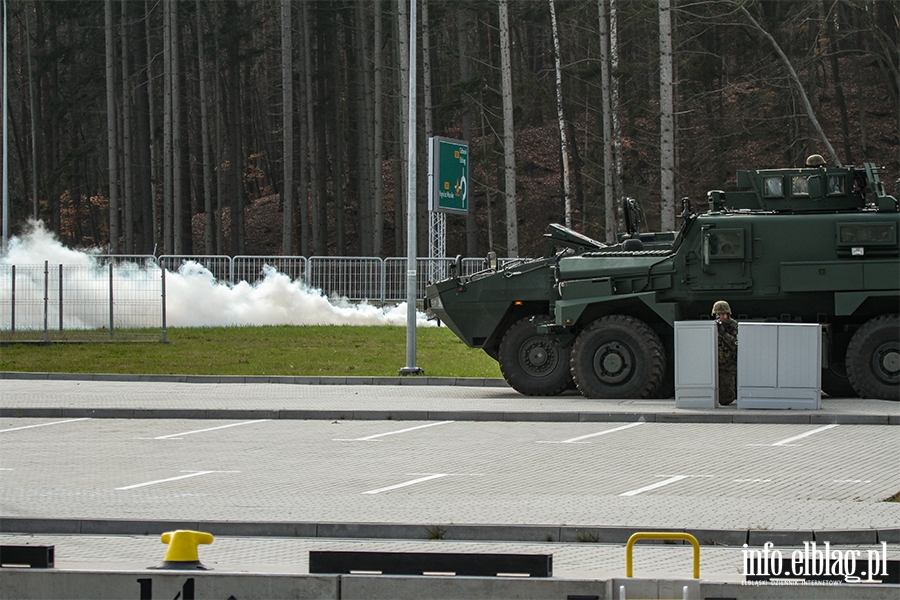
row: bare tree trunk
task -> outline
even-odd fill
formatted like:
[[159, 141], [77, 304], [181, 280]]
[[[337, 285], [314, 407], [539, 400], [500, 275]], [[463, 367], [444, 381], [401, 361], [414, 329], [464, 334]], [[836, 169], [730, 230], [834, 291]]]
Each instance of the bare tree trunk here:
[[162, 0], [163, 10], [163, 27], [164, 31], [163, 50], [163, 154], [162, 158], [163, 168], [163, 228], [164, 254], [174, 254], [173, 229], [173, 208], [172, 179], [173, 168], [172, 163], [172, 118], [173, 114], [172, 103], [172, 94], [171, 23], [172, 0]]
[[659, 0], [659, 41], [660, 63], [660, 135], [661, 165], [661, 230], [668, 231], [675, 229], [675, 197], [674, 182], [675, 160], [675, 132], [673, 90], [672, 20], [669, 0]]
[[408, 123], [409, 115], [409, 54], [408, 45], [409, 27], [407, 17], [407, 0], [397, 0], [397, 18], [395, 22], [397, 34], [397, 52], [399, 68], [399, 76], [396, 83], [398, 92], [399, 113], [401, 117], [395, 128], [397, 132], [396, 145], [398, 149], [394, 156], [395, 172], [395, 184], [394, 213], [395, 237], [395, 256], [404, 256], [404, 250], [403, 242], [406, 237], [406, 204], [403, 200], [407, 194], [406, 178], [401, 175], [407, 172], [406, 162], [408, 141], [402, 128]]
[[216, 252], [215, 244], [214, 215], [212, 204], [212, 167], [210, 159], [210, 152], [209, 109], [208, 74], [201, 0], [196, 0], [195, 6], [197, 23], [197, 36], [199, 80], [201, 132], [201, 152], [204, 205], [204, 250], [206, 254], [212, 254]]
[[127, 27], [128, 14], [127, 9], [127, 4], [124, 0], [120, 2], [121, 18], [119, 27], [122, 46], [120, 59], [122, 67], [122, 103], [123, 109], [122, 120], [122, 141], [123, 171], [122, 202], [124, 209], [124, 253], [133, 254], [135, 248], [133, 207], [134, 209], [132, 158], [132, 131], [133, 127], [132, 108], [132, 100], [133, 88], [130, 81], [131, 71], [128, 52], [130, 43]]
[[623, 194], [623, 159], [619, 96], [619, 78], [617, 74], [619, 66], [618, 27], [618, 0], [610, 0], [610, 100], [611, 104], [610, 111], [612, 122], [613, 148], [615, 161], [614, 198], [616, 213], [616, 232], [624, 230], [624, 222], [623, 205], [620, 198]]
[[[221, 53], [218, 35], [215, 36], [214, 83], [215, 115], [216, 161], [216, 253], [220, 255], [224, 253], [225, 245], [224, 213], [226, 204], [226, 191], [227, 187], [225, 166], [226, 156], [226, 145], [224, 129], [224, 102]], [[219, 19], [218, 6], [213, 4], [214, 14], [214, 27], [218, 30]]]
[[112, 0], [105, 0], [106, 66], [107, 133], [108, 137], [109, 209], [109, 254], [115, 254], [119, 253], [119, 193], [118, 184], [119, 170], [118, 166], [117, 125], [115, 91], [115, 50]]
[[508, 257], [518, 257], [518, 243], [515, 164], [513, 111], [509, 24], [507, 0], [499, 0], [499, 18], [502, 94], [504, 131], [503, 130], [504, 153], [506, 213], [507, 251]]
[[180, 42], [177, 0], [173, 0], [170, 8], [171, 30], [170, 37], [172, 70], [171, 68], [171, 83], [172, 97], [171, 106], [172, 114], [171, 123], [172, 129], [173, 209], [173, 248], [176, 255], [184, 252], [184, 224], [183, 220], [184, 202], [184, 187], [182, 167], [183, 158], [182, 137], [182, 120], [180, 74]]
[[551, 19], [551, 24], [554, 49], [556, 84], [556, 92], [558, 123], [560, 132], [560, 148], [562, 159], [565, 206], [564, 214], [566, 227], [571, 228], [572, 224], [572, 197], [570, 179], [570, 169], [567, 133], [563, 106], [562, 83], [561, 63], [559, 37], [554, 0], [549, 0]]
[[149, 17], [145, 9], [140, 19], [133, 16], [146, 6], [142, 3], [123, 2], [123, 6], [129, 7], [132, 18], [132, 42], [134, 78], [135, 148], [134, 157], [136, 165], [136, 181], [135, 198], [138, 203], [140, 225], [140, 236], [136, 238], [136, 251], [147, 254], [154, 250], [155, 234], [155, 223], [153, 218], [154, 196], [152, 173], [152, 148], [150, 120], [149, 74], [150, 66], [148, 59], [145, 27]]
[[293, 186], [293, 80], [293, 70], [292, 55], [293, 51], [292, 34], [291, 0], [281, 0], [282, 107], [282, 135], [283, 141], [282, 164], [282, 177], [283, 183], [281, 192], [283, 209], [282, 250], [282, 255], [293, 255]]
[[373, 212], [373, 255], [380, 256], [383, 252], [384, 221], [383, 206], [384, 189], [383, 174], [383, 72], [382, 5], [381, 0], [374, 0], [373, 8], [374, 14], [374, 46], [373, 50], [374, 90], [374, 123], [373, 139], [374, 150], [373, 154], [374, 170], [372, 174], [374, 185]]
[[32, 55], [31, 29], [29, 16], [32, 12], [32, 7], [30, 3], [25, 8], [25, 39], [30, 109], [31, 141], [31, 152], [32, 172], [31, 191], [33, 207], [32, 218], [37, 222], [39, 215], [39, 190], [40, 170], [39, 155], [40, 141], [39, 108], [35, 82], [34, 65]]
[[823, 143], [836, 166], [842, 166], [841, 162], [824, 132], [813, 110], [808, 97], [802, 84], [790, 61], [776, 41], [753, 17], [742, 4], [735, 3], [740, 12], [745, 16], [753, 28], [761, 34], [772, 46], [778, 56], [785, 66], [801, 97], [809, 119], [820, 139]]
[[[471, 26], [470, 12], [467, 6], [459, 5], [456, 9], [458, 59], [459, 69], [459, 79], [464, 82], [471, 77], [468, 38]], [[477, 255], [477, 208], [475, 204], [475, 194], [469, 194], [469, 210], [466, 216], [466, 251], [469, 257]], [[462, 112], [461, 117], [462, 139], [471, 144], [472, 136], [472, 124], [473, 120], [471, 99], [467, 93], [462, 99]], [[490, 227], [490, 217], [488, 223]]]
[[304, 52], [306, 95], [306, 109], [308, 136], [308, 143], [310, 182], [309, 190], [310, 200], [310, 218], [313, 252], [318, 253], [322, 245], [323, 229], [323, 224], [319, 222], [319, 202], [324, 202], [324, 198], [318, 198], [319, 181], [317, 152], [318, 136], [318, 131], [315, 120], [315, 94], [312, 76], [312, 47], [309, 7], [309, 2], [305, 0], [302, 4], [302, 14], [304, 37]]
[[608, 19], [606, 7], [607, 0], [598, 0], [600, 44], [601, 82], [602, 133], [603, 145], [603, 167], [605, 223], [605, 241], [614, 242], [616, 235], [616, 226], [615, 177], [611, 123], [610, 80], [609, 47], [610, 43]]

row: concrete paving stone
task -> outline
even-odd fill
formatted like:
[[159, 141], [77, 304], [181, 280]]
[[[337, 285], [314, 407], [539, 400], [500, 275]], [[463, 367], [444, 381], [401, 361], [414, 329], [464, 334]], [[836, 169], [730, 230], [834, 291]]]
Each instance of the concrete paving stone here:
[[889, 415], [888, 421], [890, 425], [896, 425], [900, 424], [900, 415]]
[[57, 408], [0, 408], [0, 418], [10, 417], [13, 418], [61, 418], [64, 410]]
[[275, 410], [252, 410], [230, 409], [208, 409], [206, 418], [211, 419], [228, 419], [241, 420], [264, 419], [270, 419], [277, 420], [279, 417], [279, 411]]
[[404, 377], [400, 377], [399, 383], [400, 385], [419, 386], [425, 386], [429, 385], [428, 378], [419, 376], [406, 376]]
[[781, 411], [777, 414], [778, 420], [770, 420], [770, 416], [775, 416], [768, 411], [754, 410], [745, 410], [733, 414], [732, 423], [758, 423], [758, 424], [771, 423], [806, 424], [810, 423], [811, 417], [811, 413], [802, 412], [790, 413]]
[[582, 413], [578, 413], [578, 422], [637, 422], [642, 420], [645, 422], [656, 422], [656, 414], [630, 413]]
[[503, 421], [504, 413], [494, 412], [452, 411], [429, 411], [427, 414], [427, 420], [441, 421], [445, 420], [466, 421]]
[[400, 378], [388, 377], [382, 377], [378, 378], [375, 378], [375, 385], [384, 386], [395, 386], [400, 385]]
[[823, 543], [828, 542], [832, 545], [837, 545], [856, 544], [861, 545], [866, 544], [873, 545], [877, 544], [877, 530], [871, 529], [869, 530], [827, 530], [814, 532], [814, 541], [817, 543]]
[[210, 533], [216, 536], [259, 537], [302, 538], [316, 538], [317, 528], [317, 523], [267, 522], [241, 522], [237, 521], [229, 522], [208, 522], [200, 521], [197, 525], [198, 530]]
[[353, 419], [357, 420], [378, 421], [388, 420], [403, 421], [408, 421], [412, 420], [423, 421], [428, 420], [428, 411], [415, 411], [411, 410], [389, 411], [373, 410], [371, 411], [353, 411]]
[[[595, 543], [606, 544], [625, 544], [633, 534], [642, 531], [681, 533], [685, 530], [661, 528], [638, 528], [626, 526], [581, 527], [576, 526], [561, 526], [560, 531], [560, 541], [565, 542]], [[638, 542], [642, 544], [650, 544], [681, 545], [685, 543], [680, 540], [663, 540], [645, 539]]]
[[278, 410], [278, 419], [283, 420], [347, 420], [353, 418], [353, 411], [331, 410]]
[[134, 520], [82, 519], [79, 533], [87, 535], [158, 535], [168, 531], [181, 530], [200, 530], [198, 522], [189, 520], [182, 521], [176, 520], [167, 521], [153, 520]]
[[718, 546], [741, 547], [748, 539], [748, 531], [740, 529], [727, 530], [723, 529], [702, 529], [686, 528], [685, 532], [694, 536], [702, 546]]
[[787, 546], [801, 546], [805, 542], [809, 542], [814, 540], [814, 532], [811, 530], [770, 530], [750, 529], [748, 535], [748, 546], [755, 548], [757, 547], [762, 548], [766, 542], [770, 542], [777, 548]]
[[40, 534], [44, 533], [57, 534], [76, 534], [81, 533], [81, 519], [40, 519], [7, 517], [3, 517], [0, 521], [0, 532], [7, 533], [25, 533]]
[[445, 531], [442, 539], [449, 540], [492, 541], [537, 542], [551, 542], [558, 541], [560, 536], [560, 526], [527, 525], [523, 526], [509, 525], [461, 525], [451, 524], [438, 526]]
[[877, 529], [877, 543], [887, 542], [889, 544], [900, 544], [900, 528], [892, 528], [888, 529]]
[[439, 530], [435, 526], [415, 525], [396, 523], [384, 523], [380, 524], [366, 523], [318, 523], [316, 527], [316, 537], [325, 538], [364, 539], [393, 539], [397, 538], [415, 540], [438, 539]]
[[141, 419], [209, 419], [209, 411], [205, 409], [134, 409], [132, 418]]
[[61, 373], [53, 378], [63, 381], [90, 381], [94, 380], [95, 375], [88, 373]]
[[66, 417], [73, 418], [92, 418], [115, 419], [129, 419], [133, 417], [133, 409], [117, 409], [113, 408], [101, 409], [93, 409], [87, 408], [83, 409], [77, 408], [67, 408], [64, 412]]
[[19, 379], [28, 380], [32, 379], [39, 380], [45, 380], [50, 378], [51, 373], [35, 372], [4, 372], [0, 374], [0, 379]]
[[661, 413], [656, 416], [656, 422], [661, 423], [733, 423], [732, 415], [727, 413], [699, 413], [687, 412], [677, 414]]
[[503, 421], [549, 422], [578, 422], [578, 414], [565, 412], [520, 412], [514, 413], [504, 412], [503, 417]]
[[820, 414], [816, 413], [810, 415], [810, 424], [849, 424], [886, 425], [890, 424], [890, 419], [889, 415], [867, 415], [855, 414], [851, 415], [833, 414]]

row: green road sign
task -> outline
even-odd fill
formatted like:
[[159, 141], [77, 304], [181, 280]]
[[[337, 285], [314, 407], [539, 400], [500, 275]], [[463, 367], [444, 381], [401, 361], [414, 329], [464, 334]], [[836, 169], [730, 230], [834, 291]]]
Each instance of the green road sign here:
[[468, 199], [468, 144], [464, 141], [440, 137], [431, 137], [429, 141], [429, 210], [433, 211], [467, 215], [469, 206]]

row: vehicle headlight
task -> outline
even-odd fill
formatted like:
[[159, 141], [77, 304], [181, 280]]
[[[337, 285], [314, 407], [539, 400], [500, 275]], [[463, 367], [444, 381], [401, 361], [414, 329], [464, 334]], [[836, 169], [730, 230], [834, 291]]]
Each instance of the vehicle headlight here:
[[439, 295], [429, 298], [430, 308], [440, 310], [443, 308], [441, 299]]

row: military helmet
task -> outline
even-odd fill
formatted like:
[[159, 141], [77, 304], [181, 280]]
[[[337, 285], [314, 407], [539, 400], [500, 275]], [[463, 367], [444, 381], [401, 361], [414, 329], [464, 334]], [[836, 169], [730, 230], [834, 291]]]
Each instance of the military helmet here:
[[731, 315], [731, 310], [728, 302], [720, 300], [714, 303], [712, 310], [712, 315], [723, 314], [723, 313]]
[[811, 154], [806, 160], [806, 165], [810, 167], [817, 167], [825, 165], [825, 161], [821, 154]]

